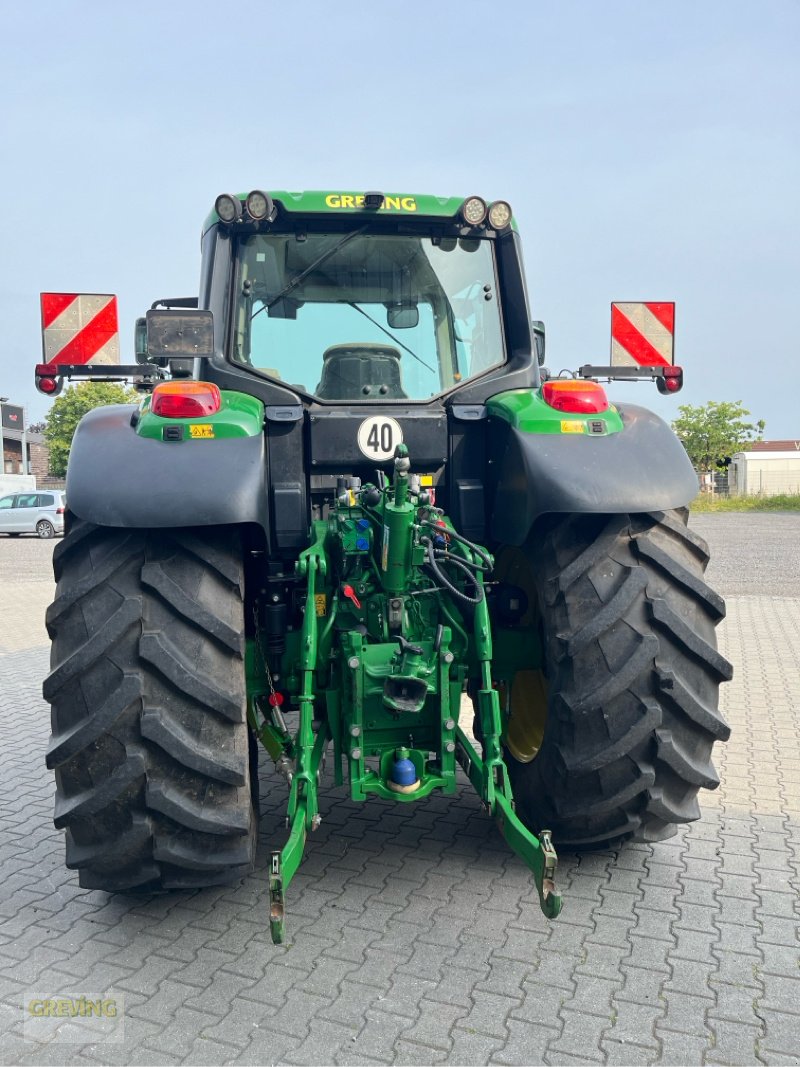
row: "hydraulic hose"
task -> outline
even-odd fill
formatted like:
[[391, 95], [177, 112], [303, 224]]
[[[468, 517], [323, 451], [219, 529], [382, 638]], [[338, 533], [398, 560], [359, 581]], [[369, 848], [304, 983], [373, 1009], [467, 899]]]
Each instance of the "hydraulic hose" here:
[[493, 561], [487, 552], [481, 547], [470, 541], [465, 537], [453, 529], [441, 527], [429, 519], [423, 519], [421, 524], [427, 526], [440, 533], [461, 543], [482, 559], [485, 566], [479, 569], [487, 571], [493, 570]]
[[481, 563], [474, 560], [467, 560], [462, 557], [455, 556], [446, 550], [437, 550], [436, 555], [438, 560], [448, 562], [452, 561], [456, 563], [468, 566], [472, 572], [490, 573], [493, 568], [486, 566]]
[[448, 559], [449, 564], [456, 566], [463, 572], [476, 589], [476, 597], [471, 597], [457, 588], [440, 567], [430, 538], [424, 537], [419, 540], [425, 547], [428, 566], [437, 580], [456, 598], [473, 606], [481, 603], [484, 598], [484, 592], [483, 587], [478, 581], [466, 562], [452, 556]]

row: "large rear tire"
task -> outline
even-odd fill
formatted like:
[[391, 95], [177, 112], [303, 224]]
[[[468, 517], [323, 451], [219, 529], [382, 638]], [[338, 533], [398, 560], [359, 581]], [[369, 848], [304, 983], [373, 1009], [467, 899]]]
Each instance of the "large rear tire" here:
[[[678, 825], [699, 818], [698, 791], [720, 783], [710, 758], [714, 741], [726, 741], [731, 731], [717, 710], [719, 684], [732, 676], [732, 666], [716, 651], [715, 626], [725, 615], [724, 602], [702, 579], [709, 556], [705, 542], [688, 529], [686, 510], [645, 515], [613, 516], [581, 515], [553, 518], [545, 534], [525, 549], [534, 576], [544, 646], [547, 711], [541, 748], [530, 762], [522, 763], [506, 752], [517, 810], [531, 829], [550, 828], [561, 847], [599, 847], [631, 838], [652, 841], [671, 836]], [[512, 715], [526, 714], [526, 709], [513, 708]]]
[[242, 554], [237, 532], [226, 528], [146, 531], [102, 528], [76, 519], [54, 553], [57, 595], [46, 616], [52, 643], [51, 672], [44, 684], [44, 696], [52, 705], [52, 735], [46, 761], [56, 776], [55, 826], [66, 829], [66, 866], [79, 870], [82, 887], [109, 890], [199, 887], [237, 881], [253, 868], [258, 822], [251, 792], [245, 695]]

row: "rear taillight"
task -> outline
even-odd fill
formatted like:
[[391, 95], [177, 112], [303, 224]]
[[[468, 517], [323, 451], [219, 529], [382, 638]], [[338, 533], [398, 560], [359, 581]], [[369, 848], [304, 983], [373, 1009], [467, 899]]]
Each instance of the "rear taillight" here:
[[193, 418], [212, 415], [221, 409], [221, 397], [219, 388], [212, 383], [193, 381], [175, 381], [158, 384], [152, 393], [151, 408], [152, 413], [164, 418]]
[[57, 508], [56, 509], [56, 514], [64, 514], [65, 512], [65, 508], [63, 507], [59, 507]]
[[657, 378], [656, 383], [658, 390], [663, 394], [670, 394], [675, 393], [681, 390], [683, 383], [683, 372], [681, 367], [674, 365], [663, 367], [663, 377]]
[[608, 409], [609, 404], [605, 391], [597, 382], [574, 379], [556, 379], [545, 383], [543, 387], [543, 397], [546, 403], [556, 410], [573, 413], [599, 413]]

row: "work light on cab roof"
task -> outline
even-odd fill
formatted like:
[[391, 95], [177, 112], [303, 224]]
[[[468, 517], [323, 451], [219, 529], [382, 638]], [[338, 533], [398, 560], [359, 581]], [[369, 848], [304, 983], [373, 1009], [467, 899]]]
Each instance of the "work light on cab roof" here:
[[465, 200], [461, 210], [462, 216], [467, 223], [472, 226], [478, 226], [482, 225], [486, 218], [487, 212], [487, 206], [485, 202], [482, 198], [475, 196], [471, 196]]
[[512, 211], [510, 205], [506, 202], [501, 200], [493, 203], [490, 207], [488, 213], [489, 222], [493, 229], [498, 230], [504, 229], [510, 224], [512, 216]]
[[245, 201], [245, 208], [250, 218], [256, 222], [271, 218], [274, 212], [274, 204], [272, 198], [266, 193], [260, 190], [253, 190], [248, 195]]
[[221, 194], [216, 198], [214, 208], [221, 221], [228, 224], [232, 223], [242, 215], [242, 207], [241, 202], [238, 197], [227, 194]]

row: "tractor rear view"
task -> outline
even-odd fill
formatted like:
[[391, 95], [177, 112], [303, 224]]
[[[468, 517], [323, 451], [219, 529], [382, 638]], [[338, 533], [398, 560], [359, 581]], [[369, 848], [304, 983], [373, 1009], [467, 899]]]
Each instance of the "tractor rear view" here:
[[[157, 301], [137, 325], [135, 365], [77, 363], [52, 351], [35, 372], [42, 391], [57, 392], [65, 378], [133, 378], [143, 396], [139, 405], [98, 408], [83, 419], [74, 438], [67, 480], [67, 533], [54, 555], [58, 593], [47, 617], [53, 653], [44, 691], [54, 713], [47, 763], [56, 773], [55, 824], [66, 830], [66, 860], [84, 887], [117, 890], [210, 886], [242, 879], [256, 864], [259, 752], [275, 764], [272, 788], [288, 790], [287, 837], [269, 856], [272, 939], [284, 938], [286, 892], [320, 816], [318, 782], [326, 753], [352, 799], [415, 803], [435, 792], [454, 794], [460, 765], [508, 843], [531, 869], [545, 915], [560, 912], [556, 850], [662, 839], [699, 815], [698, 791], [718, 784], [711, 748], [730, 731], [717, 710], [718, 685], [732, 674], [714, 641], [724, 602], [704, 583], [707, 546], [687, 528], [687, 507], [698, 487], [683, 448], [663, 421], [640, 406], [610, 403], [598, 378], [651, 378], [663, 392], [680, 388], [681, 372], [658, 346], [671, 331], [670, 305], [617, 305], [623, 356], [553, 379], [544, 366], [544, 329], [530, 318], [517, 228], [507, 203], [374, 193], [256, 192], [219, 198], [203, 229], [199, 296]], [[632, 359], [629, 326], [643, 341]]]

